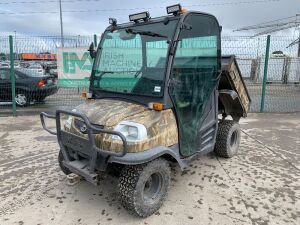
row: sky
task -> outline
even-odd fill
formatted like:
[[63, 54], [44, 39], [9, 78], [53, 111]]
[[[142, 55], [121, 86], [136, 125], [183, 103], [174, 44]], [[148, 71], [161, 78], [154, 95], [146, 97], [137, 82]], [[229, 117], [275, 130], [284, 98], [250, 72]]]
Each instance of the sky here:
[[[216, 16], [223, 28], [223, 34], [230, 35], [252, 35], [254, 31], [244, 32], [233, 32], [234, 29], [282, 18], [293, 16], [300, 13], [300, 0], [184, 0], [180, 1], [168, 0], [152, 0], [148, 1], [134, 0], [62, 0], [63, 21], [64, 35], [80, 35], [101, 34], [104, 29], [108, 26], [108, 17], [115, 17], [119, 23], [128, 21], [128, 15], [146, 10], [150, 12], [151, 17], [166, 15], [166, 11], [165, 7], [171, 5], [178, 3], [190, 10], [195, 10], [209, 13]], [[60, 35], [59, 5], [58, 0], [0, 0], [0, 34], [12, 34], [15, 30], [18, 34], [33, 35]], [[299, 30], [293, 28], [277, 33], [279, 35], [297, 35]]]

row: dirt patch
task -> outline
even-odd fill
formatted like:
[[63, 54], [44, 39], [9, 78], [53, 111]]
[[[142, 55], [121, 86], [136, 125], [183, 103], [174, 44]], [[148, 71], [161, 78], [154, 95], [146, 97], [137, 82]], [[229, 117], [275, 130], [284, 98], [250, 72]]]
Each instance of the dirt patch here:
[[176, 166], [172, 165], [172, 181], [169, 195], [163, 207], [151, 217], [144, 219], [134, 217], [121, 207], [117, 195], [117, 178], [107, 176], [97, 188], [84, 180], [73, 186], [67, 185], [66, 177], [59, 169], [57, 158], [59, 148], [55, 136], [49, 135], [41, 129], [38, 116], [2, 120], [1, 128], [5, 131], [0, 135], [1, 140], [0, 151], [1, 156], [0, 165], [0, 224], [117, 224], [200, 224], [228, 224], [299, 224], [300, 172], [299, 172], [300, 114], [250, 114], [249, 119], [243, 120], [241, 126], [244, 132], [238, 156], [231, 159], [218, 158], [212, 153], [196, 160], [183, 172]]

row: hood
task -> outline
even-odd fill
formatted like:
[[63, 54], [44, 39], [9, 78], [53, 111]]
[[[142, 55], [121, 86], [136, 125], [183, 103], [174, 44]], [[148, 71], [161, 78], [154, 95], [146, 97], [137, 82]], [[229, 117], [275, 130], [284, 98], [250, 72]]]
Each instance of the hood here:
[[135, 115], [149, 110], [147, 107], [140, 105], [119, 100], [107, 99], [96, 99], [94, 100], [88, 100], [84, 103], [76, 107], [76, 111], [84, 114], [90, 119], [91, 123], [100, 125], [104, 125], [106, 127], [111, 127], [116, 125], [123, 120], [126, 120], [126, 118], [131, 117]]

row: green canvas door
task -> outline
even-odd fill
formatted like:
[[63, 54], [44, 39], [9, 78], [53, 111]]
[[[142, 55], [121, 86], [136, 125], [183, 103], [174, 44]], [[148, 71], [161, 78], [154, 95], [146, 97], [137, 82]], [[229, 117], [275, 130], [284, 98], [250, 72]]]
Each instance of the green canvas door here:
[[178, 122], [180, 143], [180, 151], [183, 156], [189, 156], [195, 153], [203, 150], [207, 147], [213, 148], [217, 126], [217, 118], [216, 109], [217, 111], [216, 87], [218, 82], [217, 79], [220, 67], [220, 31], [218, 23], [214, 17], [200, 14], [190, 14], [185, 18], [184, 23], [191, 26], [191, 29], [181, 29], [171, 72], [172, 86], [171, 84], [170, 94], [173, 101]]

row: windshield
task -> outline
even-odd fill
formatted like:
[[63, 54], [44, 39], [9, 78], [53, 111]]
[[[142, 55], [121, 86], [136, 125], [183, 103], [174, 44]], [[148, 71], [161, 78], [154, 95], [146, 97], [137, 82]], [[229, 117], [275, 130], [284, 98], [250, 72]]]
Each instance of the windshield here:
[[119, 29], [112, 32], [107, 30], [104, 34], [100, 52], [96, 59], [91, 79], [91, 87], [95, 90], [101, 90], [121, 93], [142, 95], [151, 96], [162, 96], [164, 88], [165, 66], [167, 57], [167, 53], [170, 41], [173, 37], [178, 20], [170, 20], [166, 25], [162, 22]]

